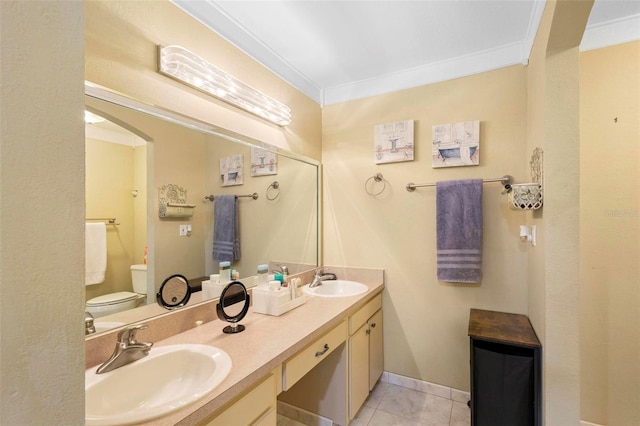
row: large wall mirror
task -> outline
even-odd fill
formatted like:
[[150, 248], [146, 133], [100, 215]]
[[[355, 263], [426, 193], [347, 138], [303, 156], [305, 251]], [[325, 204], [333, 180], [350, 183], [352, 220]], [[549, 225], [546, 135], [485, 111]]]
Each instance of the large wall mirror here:
[[[86, 223], [105, 223], [107, 264], [102, 282], [86, 286], [86, 300], [97, 306], [111, 303], [112, 295], [124, 292], [134, 293], [135, 280], [143, 283], [144, 291], [128, 308], [95, 317], [96, 328], [99, 332], [166, 312], [154, 303], [159, 286], [165, 278], [174, 274], [185, 275], [196, 288], [201, 279], [218, 272], [219, 262], [213, 255], [215, 196], [236, 195], [240, 257], [231, 266], [250, 287], [259, 264], [287, 265], [291, 274], [318, 266], [319, 221], [318, 217], [319, 165], [317, 161], [273, 147], [262, 141], [251, 140], [168, 110], [138, 102], [128, 97], [88, 84], [85, 97], [86, 108], [90, 115], [86, 127]], [[159, 217], [160, 202], [176, 192], [186, 204], [194, 206], [192, 216], [176, 217]], [[201, 302], [196, 292], [190, 304]], [[258, 194], [257, 200], [245, 195]]]

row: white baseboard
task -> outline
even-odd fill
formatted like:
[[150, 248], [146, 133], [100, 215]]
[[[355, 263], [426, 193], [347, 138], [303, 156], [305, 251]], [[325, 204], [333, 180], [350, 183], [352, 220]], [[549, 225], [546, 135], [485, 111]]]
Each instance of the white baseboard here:
[[308, 426], [332, 426], [333, 422], [332, 420], [319, 415], [294, 406], [280, 401], [277, 401], [277, 413], [284, 416], [295, 420]]
[[408, 377], [384, 371], [382, 376], [381, 381], [419, 391], [466, 404], [470, 398], [470, 393], [456, 389]]
[[[470, 398], [470, 393], [428, 382], [400, 375], [394, 373], [390, 373], [385, 371], [381, 377], [381, 381], [412, 389], [435, 395], [441, 397], [451, 399], [458, 402], [467, 403]], [[580, 422], [580, 426], [606, 426], [581, 420]]]

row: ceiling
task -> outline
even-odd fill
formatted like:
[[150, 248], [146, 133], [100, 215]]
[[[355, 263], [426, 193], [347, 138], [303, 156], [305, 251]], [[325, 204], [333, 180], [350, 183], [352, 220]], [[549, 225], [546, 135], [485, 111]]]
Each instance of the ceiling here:
[[[527, 62], [545, 3], [539, 0], [446, 0], [380, 1], [278, 0], [256, 1], [172, 0], [172, 2], [320, 104], [325, 105], [409, 88]], [[640, 0], [596, 0], [580, 48], [586, 50], [640, 39]]]

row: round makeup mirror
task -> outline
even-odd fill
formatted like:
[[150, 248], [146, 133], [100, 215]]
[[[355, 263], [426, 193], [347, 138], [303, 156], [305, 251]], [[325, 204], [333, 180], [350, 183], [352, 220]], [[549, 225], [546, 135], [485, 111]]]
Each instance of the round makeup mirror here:
[[227, 285], [223, 290], [216, 308], [218, 318], [231, 323], [231, 325], [224, 328], [222, 332], [229, 334], [241, 332], [246, 328], [242, 325], [238, 324], [245, 316], [248, 311], [250, 303], [250, 297], [244, 285], [238, 281], [234, 281]]
[[156, 297], [157, 303], [164, 308], [171, 310], [185, 306], [190, 299], [191, 291], [188, 281], [185, 277], [179, 274], [174, 274], [165, 279], [162, 284]]

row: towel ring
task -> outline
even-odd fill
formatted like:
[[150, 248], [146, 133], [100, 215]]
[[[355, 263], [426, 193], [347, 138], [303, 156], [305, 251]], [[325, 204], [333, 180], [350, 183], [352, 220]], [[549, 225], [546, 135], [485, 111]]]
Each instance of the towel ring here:
[[[365, 183], [365, 190], [369, 195], [374, 197], [379, 195], [383, 193], [386, 188], [386, 182], [383, 177], [382, 173], [377, 173], [367, 179]], [[382, 182], [383, 184], [382, 188], [377, 192], [373, 192], [369, 190], [368, 186], [372, 179], [375, 182]]]
[[[266, 197], [269, 201], [273, 201], [275, 200], [279, 197], [280, 193], [280, 188], [279, 190], [280, 185], [278, 181], [274, 181], [274, 182], [270, 184], [267, 188], [266, 193]], [[275, 192], [275, 196], [270, 196], [270, 190], [274, 190], [272, 192], [276, 191]]]

